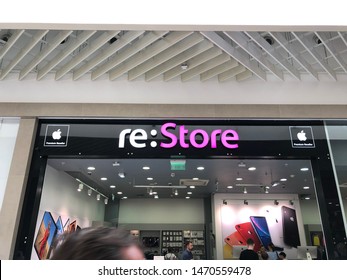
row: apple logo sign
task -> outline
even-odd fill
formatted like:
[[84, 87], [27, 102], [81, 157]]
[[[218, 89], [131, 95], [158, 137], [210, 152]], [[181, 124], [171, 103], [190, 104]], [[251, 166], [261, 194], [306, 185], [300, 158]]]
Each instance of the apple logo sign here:
[[297, 138], [301, 141], [306, 141], [307, 139], [306, 134], [302, 129], [301, 131], [297, 133]]
[[57, 130], [52, 133], [52, 137], [54, 140], [58, 140], [61, 139], [61, 133], [62, 133], [60, 129]]

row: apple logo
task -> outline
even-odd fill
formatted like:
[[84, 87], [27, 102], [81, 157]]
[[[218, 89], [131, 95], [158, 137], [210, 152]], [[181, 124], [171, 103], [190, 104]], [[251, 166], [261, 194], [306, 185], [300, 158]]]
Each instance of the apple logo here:
[[52, 138], [55, 140], [57, 140], [61, 139], [61, 135], [62, 131], [61, 133], [60, 129], [57, 130], [52, 133]]
[[293, 217], [290, 217], [290, 221], [294, 222], [295, 221]]
[[306, 134], [302, 129], [301, 131], [297, 133], [297, 138], [301, 141], [306, 141], [307, 139]]

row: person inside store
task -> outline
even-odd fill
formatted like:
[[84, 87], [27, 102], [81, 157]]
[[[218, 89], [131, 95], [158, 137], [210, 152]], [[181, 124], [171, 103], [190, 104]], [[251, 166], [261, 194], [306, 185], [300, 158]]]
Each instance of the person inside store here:
[[268, 260], [269, 258], [269, 257], [266, 250], [264, 246], [261, 246], [259, 251], [258, 252], [259, 259], [264, 260]]
[[62, 242], [54, 249], [52, 257], [49, 259], [56, 260], [141, 260], [145, 259], [141, 246], [137, 239], [127, 231], [119, 228], [111, 227], [91, 227], [87, 228], [82, 228], [81, 230], [70, 233], [64, 233], [63, 235]]
[[177, 260], [177, 256], [173, 253], [173, 251], [171, 247], [169, 247], [166, 254], [165, 253], [164, 259], [167, 260]]
[[193, 258], [192, 250], [193, 248], [193, 243], [191, 241], [187, 241], [185, 244], [185, 249], [182, 254], [182, 260], [192, 260]]
[[268, 246], [268, 251], [267, 251], [269, 258], [269, 260], [277, 260], [279, 259], [278, 252], [277, 253], [276, 248], [274, 244], [273, 243], [269, 243]]
[[247, 249], [243, 250], [240, 255], [239, 259], [242, 260], [259, 260], [259, 258], [258, 254], [254, 250], [255, 243], [254, 243], [253, 239], [249, 238], [246, 242], [247, 246]]
[[278, 255], [278, 259], [281, 260], [287, 260], [286, 253], [282, 251], [282, 253], [281, 251]]

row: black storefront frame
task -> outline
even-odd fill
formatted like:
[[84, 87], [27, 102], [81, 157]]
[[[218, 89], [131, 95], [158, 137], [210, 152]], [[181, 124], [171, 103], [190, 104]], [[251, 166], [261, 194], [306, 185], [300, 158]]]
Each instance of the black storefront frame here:
[[[155, 157], [168, 158], [172, 156], [183, 155], [188, 158], [254, 158], [293, 159], [307, 159], [311, 161], [316, 189], [317, 201], [320, 212], [323, 231], [325, 236], [327, 255], [329, 259], [335, 259], [335, 244], [346, 241], [346, 233], [343, 222], [341, 208], [330, 208], [331, 202], [338, 202], [337, 186], [329, 153], [329, 149], [323, 121], [317, 120], [243, 120], [209, 119], [41, 119], [38, 126], [31, 165], [19, 226], [15, 247], [14, 258], [19, 255], [26, 259], [30, 259], [37, 217], [39, 209], [45, 170], [48, 157], [95, 158], [151, 158]], [[238, 130], [245, 129], [245, 134], [252, 134], [251, 129], [261, 131], [264, 127], [264, 133], [274, 134], [273, 139], [266, 137], [258, 137], [262, 140], [242, 139], [240, 134], [239, 149], [230, 151], [224, 147], [219, 148], [222, 141], [218, 141], [218, 149], [204, 149], [203, 153], [196, 149], [183, 149], [177, 144], [173, 150], [155, 150], [127, 148], [122, 150], [114, 148], [114, 144], [117, 139], [116, 135], [103, 137], [103, 132], [121, 127], [129, 127], [133, 130], [140, 128], [160, 127], [164, 123], [175, 123], [178, 127], [183, 125], [191, 131], [198, 127], [208, 128], [209, 127], [216, 128], [220, 127]], [[288, 136], [283, 139], [276, 139], [276, 133], [280, 127], [283, 131], [292, 127], [311, 127], [314, 136], [314, 148], [293, 148], [293, 143], [288, 129]], [[48, 125], [56, 125], [69, 126], [69, 136], [66, 142], [59, 142], [57, 146], [51, 147], [45, 138]], [[74, 135], [74, 128], [79, 128], [85, 136]], [[149, 138], [156, 138], [148, 132]], [[82, 126], [86, 126], [83, 132]]]

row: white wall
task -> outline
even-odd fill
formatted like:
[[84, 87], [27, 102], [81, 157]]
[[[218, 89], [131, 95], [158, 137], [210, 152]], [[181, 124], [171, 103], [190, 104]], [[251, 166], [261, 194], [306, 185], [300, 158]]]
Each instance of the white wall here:
[[[61, 215], [63, 224], [67, 221], [68, 217], [72, 223], [75, 219], [81, 228], [85, 227], [92, 226], [92, 221], [104, 221], [105, 206], [102, 200], [97, 201], [95, 196], [88, 196], [87, 192], [84, 188], [83, 192], [77, 192], [78, 182], [70, 176], [63, 172], [61, 172], [47, 165], [43, 187], [37, 222], [36, 221], [35, 237], [36, 237], [41, 221], [45, 211], [51, 212], [52, 215], [55, 220]], [[33, 247], [31, 259], [37, 259], [37, 256]]]
[[6, 186], [11, 163], [14, 149], [17, 135], [19, 126], [19, 118], [0, 118], [0, 212], [1, 210]]
[[302, 218], [304, 224], [313, 225], [321, 225], [321, 219], [320, 217], [318, 205], [316, 200], [311, 200], [301, 200], [300, 203]]
[[172, 224], [204, 224], [204, 207], [202, 199], [129, 199], [129, 200], [120, 200], [119, 219], [119, 224]]

